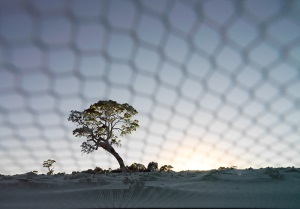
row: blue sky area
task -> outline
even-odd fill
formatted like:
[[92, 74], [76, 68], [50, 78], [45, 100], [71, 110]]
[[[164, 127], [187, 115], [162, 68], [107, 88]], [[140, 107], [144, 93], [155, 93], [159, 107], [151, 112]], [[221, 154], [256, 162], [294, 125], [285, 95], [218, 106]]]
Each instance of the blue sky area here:
[[43, 160], [56, 159], [55, 171], [69, 173], [75, 170], [82, 170], [98, 166], [104, 168], [118, 168], [117, 161], [102, 149], [88, 155], [82, 155], [79, 148], [83, 140], [74, 138], [72, 131], [75, 127], [67, 118], [71, 110], [83, 110], [99, 100], [111, 99], [123, 103], [128, 103], [138, 110], [137, 118], [140, 122], [140, 127], [134, 134], [122, 138], [122, 147], [116, 148], [127, 165], [137, 162], [147, 165], [151, 161], [157, 161], [160, 166], [171, 163], [176, 171], [187, 169], [213, 169], [221, 166], [256, 167], [300, 166], [300, 57], [300, 1], [292, 0], [249, 0], [233, 1], [229, 0], [191, 1], [141, 0], [137, 1], [117, 0], [106, 1], [96, 0], [76, 1], [50, 0], [23, 1], [0, 0], [0, 174], [22, 173], [35, 170], [45, 174], [48, 170], [42, 167]]

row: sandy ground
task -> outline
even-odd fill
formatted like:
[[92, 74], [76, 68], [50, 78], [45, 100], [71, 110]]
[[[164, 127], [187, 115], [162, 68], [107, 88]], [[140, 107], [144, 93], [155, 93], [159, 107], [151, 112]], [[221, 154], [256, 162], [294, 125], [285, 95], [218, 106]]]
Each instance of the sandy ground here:
[[49, 208], [113, 208], [170, 207], [181, 208], [185, 207], [202, 208], [212, 207], [223, 208], [300, 208], [300, 169], [282, 168], [263, 168], [265, 169], [243, 170], [226, 170], [171, 172], [122, 173], [92, 174], [81, 173], [75, 174], [66, 174], [62, 176], [54, 175], [50, 176], [44, 175], [27, 174], [11, 176], [0, 176], [0, 209], [23, 208], [38, 209]]

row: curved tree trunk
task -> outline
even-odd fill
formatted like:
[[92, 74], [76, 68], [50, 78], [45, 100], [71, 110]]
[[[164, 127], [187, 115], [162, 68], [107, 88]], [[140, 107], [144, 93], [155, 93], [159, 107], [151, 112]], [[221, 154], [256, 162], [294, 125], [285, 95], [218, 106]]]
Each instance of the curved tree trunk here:
[[126, 172], [127, 170], [123, 161], [123, 160], [110, 144], [102, 142], [100, 142], [99, 145], [101, 147], [105, 150], [107, 151], [114, 156], [117, 160], [120, 166], [120, 168], [122, 172]]

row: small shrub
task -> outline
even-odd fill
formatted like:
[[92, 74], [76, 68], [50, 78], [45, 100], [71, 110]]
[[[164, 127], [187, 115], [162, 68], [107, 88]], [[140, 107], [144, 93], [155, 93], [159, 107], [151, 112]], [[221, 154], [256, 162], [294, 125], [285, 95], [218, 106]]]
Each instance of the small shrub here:
[[47, 167], [48, 168], [48, 172], [47, 175], [52, 175], [54, 172], [54, 167], [52, 167], [55, 162], [56, 164], [56, 161], [54, 160], [48, 159], [48, 160], [43, 162], [43, 167]]
[[55, 175], [59, 176], [64, 176], [65, 174], [65, 172], [60, 172]]
[[147, 170], [150, 171], [158, 171], [158, 163], [156, 162], [150, 162], [147, 167]]
[[138, 172], [142, 172], [146, 170], [146, 167], [142, 164], [137, 163], [133, 163], [132, 165], [128, 167], [130, 171]]
[[160, 170], [160, 171], [167, 172], [171, 172], [173, 167], [170, 165], [165, 165], [161, 167]]
[[82, 171], [82, 173], [93, 174], [97, 173], [93, 170], [91, 169], [87, 169], [89, 170]]
[[293, 167], [289, 167], [283, 172], [298, 172], [298, 169], [296, 168], [294, 168], [294, 165]]
[[31, 178], [32, 177], [38, 176], [37, 175], [37, 174], [33, 172], [28, 172], [24, 174], [26, 175], [26, 176]]
[[34, 170], [34, 171], [31, 172], [34, 173], [38, 175], [38, 171]]
[[233, 166], [229, 167], [219, 167], [218, 170], [220, 171], [224, 171], [233, 170], [237, 169], [237, 166]]
[[94, 172], [97, 173], [102, 173], [103, 171], [103, 169], [99, 167], [95, 167]]

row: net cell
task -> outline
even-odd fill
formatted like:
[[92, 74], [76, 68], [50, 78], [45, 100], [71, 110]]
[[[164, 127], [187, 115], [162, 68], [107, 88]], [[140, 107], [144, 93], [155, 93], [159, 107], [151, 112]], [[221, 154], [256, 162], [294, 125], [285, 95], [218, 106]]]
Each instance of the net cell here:
[[[300, 27], [298, 23], [292, 19], [288, 17], [284, 18], [280, 19], [282, 20], [277, 21], [270, 25], [268, 29], [268, 33], [278, 41], [283, 44], [287, 44], [294, 41], [295, 40], [300, 37]], [[287, 32], [288, 30], [288, 34]]]
[[278, 89], [273, 85], [271, 83], [265, 82], [256, 89], [255, 90], [255, 95], [261, 99], [265, 101], [269, 101], [274, 97], [277, 95], [278, 95]]
[[88, 23], [86, 24], [82, 24], [78, 26], [75, 40], [75, 44], [80, 51], [100, 51], [102, 48], [105, 41], [105, 30], [102, 25], [95, 24], [93, 23]]
[[250, 0], [246, 0], [244, 5], [246, 9], [261, 20], [267, 20], [267, 19], [272, 17], [272, 16], [276, 15], [277, 12], [279, 12], [281, 5], [281, 1], [277, 0], [271, 2], [269, 1]]
[[169, 16], [169, 20], [172, 26], [179, 30], [180, 30], [186, 33], [189, 33], [193, 27], [196, 21], [196, 15], [192, 7], [189, 6], [180, 1], [175, 1], [171, 11], [170, 12]]
[[186, 78], [181, 85], [180, 89], [182, 94], [183, 95], [190, 99], [194, 101], [198, 100], [200, 96], [203, 92], [203, 88], [201, 83], [191, 79], [187, 78]]
[[177, 102], [175, 106], [175, 108], [176, 112], [190, 117], [196, 109], [196, 105], [195, 104], [188, 101], [182, 98], [180, 98]]
[[51, 49], [48, 54], [47, 61], [48, 70], [52, 73], [55, 74], [65, 74], [70, 73], [74, 70], [76, 61], [76, 57], [75, 53], [71, 50], [66, 48], [62, 49]]
[[32, 110], [36, 111], [37, 112], [41, 112], [48, 111], [55, 108], [56, 102], [55, 98], [54, 97], [47, 94], [38, 94], [31, 96], [28, 100], [28, 107]]
[[151, 98], [144, 96], [135, 96], [133, 99], [132, 104], [137, 110], [140, 113], [148, 113], [152, 108], [154, 104], [154, 102]]
[[32, 94], [39, 93], [44, 93], [50, 90], [50, 81], [49, 76], [48, 76], [44, 73], [33, 73], [31, 74], [27, 74], [23, 75], [21, 79], [20, 86], [22, 89], [28, 93]]
[[117, 59], [128, 60], [130, 59], [132, 55], [132, 51], [134, 46], [134, 42], [132, 38], [129, 36], [125, 34], [120, 34], [114, 33], [110, 35], [107, 51], [110, 56], [111, 57]]
[[207, 83], [209, 88], [214, 91], [218, 93], [223, 93], [227, 90], [231, 83], [231, 79], [226, 76], [218, 72], [214, 72], [208, 80]]
[[103, 12], [103, 8], [105, 8], [104, 2], [103, 1], [93, 0], [84, 1], [78, 0], [76, 0], [71, 3], [73, 3], [72, 8], [72, 13], [81, 19], [88, 19], [97, 18], [101, 17]]
[[232, 103], [238, 106], [241, 106], [249, 100], [249, 96], [248, 92], [245, 91], [240, 88], [236, 87], [233, 88], [233, 89], [226, 94], [226, 99]]
[[193, 118], [195, 122], [201, 125], [207, 126], [214, 118], [211, 113], [207, 112], [203, 110], [201, 110], [197, 111], [194, 115], [194, 118]]
[[258, 31], [256, 26], [245, 18], [238, 18], [240, 19], [236, 19], [232, 25], [229, 28], [227, 32], [228, 35], [231, 40], [232, 41], [238, 44], [242, 47], [247, 47], [258, 38]]
[[15, 111], [8, 114], [8, 119], [9, 123], [15, 126], [22, 126], [29, 125], [33, 123], [33, 115], [24, 110], [18, 110], [20, 111]]
[[194, 44], [201, 50], [205, 52], [210, 55], [212, 55], [213, 54], [220, 43], [221, 38], [217, 31], [210, 27], [209, 24], [202, 24], [199, 28], [194, 37]]
[[244, 86], [248, 88], [253, 88], [263, 79], [262, 74], [262, 73], [254, 68], [248, 66], [244, 68], [239, 72], [238, 73], [236, 77], [239, 84], [240, 85]]
[[109, 1], [109, 5], [107, 18], [110, 24], [114, 27], [116, 27], [130, 30], [133, 26], [134, 21], [135, 23], [137, 13], [135, 5], [132, 1]]
[[31, 39], [33, 34], [33, 21], [31, 15], [23, 11], [18, 11], [17, 13], [13, 13], [1, 16], [0, 25], [0, 36], [9, 42], [22, 41], [27, 41]]
[[253, 101], [250, 101], [243, 105], [243, 109], [242, 107], [243, 113], [244, 113], [250, 116], [251, 117], [256, 117], [258, 116], [266, 110], [265, 104], [264, 106], [262, 103], [255, 100], [251, 100]]
[[37, 120], [38, 124], [47, 129], [51, 126], [56, 126], [60, 123], [61, 117], [60, 119], [60, 115], [55, 112], [43, 112], [45, 113], [41, 113], [37, 115]]
[[193, 53], [190, 57], [187, 63], [187, 71], [190, 75], [194, 77], [194, 76], [198, 78], [203, 79], [207, 77], [207, 75], [211, 69], [211, 65], [208, 59], [196, 53]]
[[290, 110], [294, 107], [295, 104], [289, 99], [286, 97], [283, 96], [281, 97], [277, 100], [273, 102], [272, 103], [270, 106], [271, 109], [278, 113], [282, 114]]
[[19, 46], [12, 49], [12, 56], [11, 63], [17, 68], [21, 71], [27, 70], [28, 69], [32, 70], [33, 69], [39, 69], [42, 67], [43, 61], [43, 53], [41, 49], [32, 45], [30, 45], [26, 44], [26, 45]]
[[131, 97], [132, 97], [132, 95], [131, 90], [130, 92], [127, 88], [121, 87], [112, 87], [111, 89], [110, 87], [109, 94], [109, 98], [113, 100], [117, 101], [121, 103], [127, 103], [129, 102]]
[[107, 92], [107, 86], [105, 82], [101, 80], [92, 80], [94, 81], [89, 81], [84, 83], [82, 91], [84, 97], [87, 98], [95, 100], [96, 99], [102, 98], [106, 98]]
[[109, 71], [108, 78], [110, 82], [110, 83], [118, 85], [130, 85], [130, 84], [132, 80], [133, 72], [131, 68], [127, 65], [121, 64], [111, 64], [110, 67]]
[[152, 77], [147, 76], [142, 74], [137, 74], [135, 78], [135, 81], [133, 82], [133, 86], [136, 92], [144, 94], [151, 95], [154, 91], [157, 85], [157, 81]]
[[172, 106], [178, 97], [178, 94], [176, 90], [164, 87], [165, 86], [159, 86], [155, 96], [156, 101], [160, 104], [166, 105], [168, 106]]
[[203, 97], [201, 98], [199, 103], [201, 106], [202, 107], [206, 108], [208, 110], [213, 110], [211, 111], [217, 110], [218, 106], [220, 105], [222, 101], [221, 101], [220, 97], [216, 96], [212, 95], [214, 94], [209, 93], [205, 93]]
[[20, 127], [22, 128], [18, 129], [17, 134], [23, 138], [31, 141], [32, 138], [36, 138], [40, 137], [41, 132], [39, 128], [35, 126], [27, 126], [25, 127]]
[[61, 16], [56, 15], [52, 17], [42, 18], [40, 24], [40, 30], [41, 30], [40, 34], [40, 38], [45, 44], [52, 45], [56, 45], [67, 44], [70, 42], [71, 34], [72, 27], [70, 21], [66, 17], [61, 15]]
[[164, 62], [159, 73], [160, 82], [161, 80], [163, 84], [164, 83], [165, 83], [174, 87], [178, 86], [183, 77], [183, 74], [181, 70], [177, 67], [168, 63], [169, 62]]
[[6, 91], [13, 88], [15, 86], [16, 82], [15, 78], [16, 76], [13, 72], [7, 69], [3, 68], [1, 68], [0, 75], [0, 91], [2, 91], [6, 90]]
[[278, 50], [270, 45], [265, 43], [261, 43], [253, 49], [251, 50], [250, 55], [251, 60], [263, 67], [266, 67], [277, 60], [279, 55]]
[[204, 14], [216, 22], [221, 25], [225, 23], [233, 16], [234, 12], [234, 6], [232, 3], [232, 1], [224, 1], [212, 0], [207, 2], [206, 2], [204, 6]]
[[143, 41], [149, 44], [151, 44], [155, 46], [159, 46], [162, 43], [163, 37], [165, 33], [165, 28], [162, 22], [158, 19], [153, 16], [147, 15], [145, 15], [145, 14], [141, 16], [139, 23], [137, 26], [137, 30], [136, 30], [139, 40]]
[[168, 122], [173, 114], [174, 113], [170, 110], [171, 109], [166, 107], [160, 106], [155, 106], [152, 111], [152, 112], [151, 116], [155, 119], [159, 120], [160, 121]]
[[144, 47], [139, 47], [137, 50], [136, 55], [134, 61], [135, 64], [139, 70], [144, 71], [150, 73], [154, 73], [156, 70], [161, 60], [158, 54], [154, 51]]
[[1, 94], [0, 95], [0, 107], [8, 111], [13, 111], [17, 109], [23, 109], [26, 103], [23, 95], [17, 92], [11, 92], [13, 93]]
[[222, 105], [220, 109], [218, 111], [217, 116], [226, 121], [232, 121], [239, 113], [239, 111], [237, 109], [232, 107], [228, 105]]
[[[56, 77], [54, 80], [53, 91], [58, 95], [62, 97], [70, 95], [69, 96], [78, 94], [80, 90], [80, 86], [81, 82], [77, 77], [73, 76], [65, 76], [61, 77]], [[68, 88], [71, 86], [72, 86], [72, 88]]]
[[164, 48], [164, 51], [167, 57], [171, 59], [176, 62], [180, 63], [184, 63], [185, 60], [188, 54], [189, 48], [187, 43], [184, 39], [180, 38], [177, 36], [170, 34], [167, 40], [166, 44]]
[[154, 1], [149, 2], [151, 1], [141, 1], [141, 2], [145, 8], [145, 9], [149, 9], [155, 11], [157, 13], [163, 13], [168, 5], [168, 2], [167, 1], [153, 0]]
[[219, 53], [216, 59], [218, 65], [227, 71], [232, 73], [236, 71], [242, 63], [243, 61], [241, 55], [235, 50], [230, 47], [226, 46], [219, 52]]
[[57, 0], [52, 0], [51, 2], [43, 0], [32, 0], [32, 5], [39, 13], [43, 14], [47, 13], [49, 14], [61, 11], [64, 7], [65, 5], [65, 1]]
[[106, 66], [107, 62], [101, 55], [97, 54], [93, 55], [85, 55], [81, 56], [81, 61], [79, 67], [79, 71], [80, 75], [81, 75], [87, 79], [96, 78], [100, 78], [105, 75], [106, 70]]

